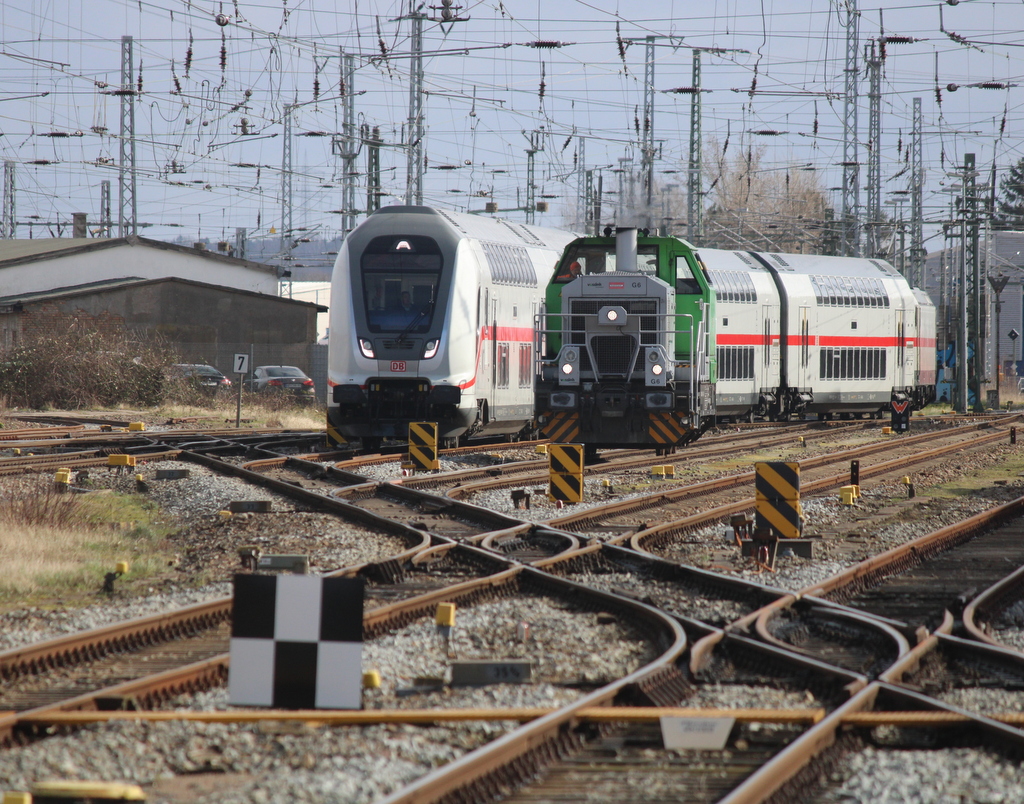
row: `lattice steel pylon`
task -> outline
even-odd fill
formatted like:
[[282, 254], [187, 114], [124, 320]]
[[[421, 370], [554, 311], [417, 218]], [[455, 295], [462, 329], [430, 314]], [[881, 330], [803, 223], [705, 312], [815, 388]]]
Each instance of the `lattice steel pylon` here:
[[526, 223], [531, 225], [535, 223], [536, 202], [535, 161], [535, 154], [544, 150], [542, 138], [544, 132], [536, 131], [530, 131], [529, 136], [530, 146], [527, 150], [527, 174], [525, 207]]
[[427, 17], [415, 10], [416, 0], [410, 0], [410, 13], [405, 17], [411, 21], [410, 52], [409, 115], [407, 126], [407, 183], [405, 201], [408, 205], [422, 205], [423, 197], [424, 149], [423, 96], [423, 22]]
[[290, 255], [292, 247], [293, 227], [292, 198], [293, 184], [292, 179], [293, 175], [292, 166], [293, 162], [292, 123], [292, 113], [296, 106], [287, 104], [284, 108], [283, 123], [282, 176], [281, 201], [282, 201], [280, 242], [278, 258], [282, 260]]
[[911, 286], [924, 286], [924, 264], [925, 250], [923, 244], [923, 187], [924, 183], [922, 149], [922, 98], [916, 96], [913, 100], [913, 130], [911, 140], [911, 221], [910, 266], [908, 280]]
[[134, 80], [133, 55], [133, 38], [129, 36], [121, 36], [121, 88], [118, 92], [120, 99], [120, 111], [119, 188], [119, 215], [118, 220], [119, 238], [137, 234], [136, 161], [135, 126], [135, 100], [137, 93]]
[[344, 112], [341, 141], [337, 143], [338, 147], [337, 152], [342, 160], [342, 233], [343, 237], [355, 228], [357, 212], [356, 207], [356, 189], [357, 179], [356, 160], [361, 149], [361, 144], [357, 136], [355, 109], [355, 95], [353, 86], [355, 71], [354, 55], [342, 53], [342, 77], [344, 89]]
[[859, 13], [856, 0], [844, 0], [845, 10], [846, 46], [844, 116], [842, 206], [840, 253], [844, 256], [860, 256], [859, 200], [859, 153], [857, 137], [858, 129], [858, 81]]
[[645, 208], [644, 219], [648, 228], [653, 227], [652, 208], [653, 201], [655, 149], [654, 138], [654, 103], [655, 95], [654, 82], [655, 60], [655, 36], [646, 36], [646, 48], [644, 90], [644, 115], [642, 125], [642, 167], [645, 197]]
[[876, 39], [870, 41], [865, 59], [869, 78], [869, 146], [867, 181], [867, 213], [865, 225], [866, 253], [868, 257], [876, 258], [880, 256], [880, 234], [882, 223], [881, 200], [881, 85], [882, 61], [878, 52]]
[[701, 51], [694, 49], [692, 56], [692, 84], [690, 126], [689, 155], [687, 183], [688, 226], [687, 233], [690, 242], [699, 245], [704, 239], [702, 156]]
[[0, 226], [0, 239], [14, 239], [16, 235], [16, 181], [15, 162], [7, 159], [4, 163], [3, 195], [2, 226]]

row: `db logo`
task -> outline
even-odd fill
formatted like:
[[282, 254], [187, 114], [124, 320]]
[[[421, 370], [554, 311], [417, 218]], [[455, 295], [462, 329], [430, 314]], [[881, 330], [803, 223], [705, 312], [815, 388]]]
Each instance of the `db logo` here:
[[406, 361], [391, 361], [390, 368], [391, 372], [406, 372]]

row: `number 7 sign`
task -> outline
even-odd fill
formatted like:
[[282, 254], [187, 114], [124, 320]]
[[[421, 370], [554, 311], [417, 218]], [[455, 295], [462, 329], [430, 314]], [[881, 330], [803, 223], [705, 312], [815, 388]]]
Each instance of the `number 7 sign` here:
[[244, 353], [235, 353], [233, 361], [234, 373], [239, 374], [247, 374], [249, 371], [248, 364], [249, 366], [249, 355]]

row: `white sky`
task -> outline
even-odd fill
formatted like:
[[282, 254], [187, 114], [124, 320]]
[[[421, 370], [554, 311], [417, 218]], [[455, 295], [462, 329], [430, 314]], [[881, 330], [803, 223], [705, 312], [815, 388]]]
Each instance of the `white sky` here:
[[[408, 2], [377, 0], [223, 2], [19, 0], [0, 4], [0, 147], [3, 159], [17, 163], [17, 220], [39, 222], [31, 236], [50, 236], [78, 210], [98, 219], [101, 181], [110, 180], [117, 217], [119, 101], [108, 93], [120, 84], [120, 36], [134, 36], [136, 72], [144, 86], [136, 111], [139, 219], [146, 237], [233, 239], [236, 226], [262, 237], [281, 224], [282, 113], [286, 103], [304, 104], [294, 115], [293, 224], [330, 238], [340, 227], [339, 159], [331, 154], [330, 136], [308, 136], [310, 132], [341, 132], [339, 51], [355, 55], [358, 120], [381, 129], [384, 204], [399, 202], [405, 195], [406, 157], [399, 145], [408, 113], [408, 22], [397, 22]], [[745, 51], [703, 56], [703, 131], [739, 154], [749, 145], [765, 147], [764, 169], [813, 167], [827, 190], [841, 184], [845, 33], [841, 4], [815, 0], [538, 1], [458, 0], [467, 19], [444, 30], [434, 22], [425, 27], [427, 204], [477, 210], [491, 197], [506, 211], [525, 201], [527, 135], [544, 127], [536, 168], [538, 192], [552, 207], [535, 222], [558, 227], [578, 196], [579, 136], [586, 136], [585, 167], [603, 169], [606, 190], [615, 190], [620, 159], [640, 160], [635, 118], [643, 115], [645, 46], [629, 41], [656, 35], [654, 137], [659, 143], [658, 183], [685, 185], [689, 135], [689, 97], [663, 91], [691, 85], [692, 47]], [[904, 162], [910, 139], [912, 98], [923, 98], [928, 233], [947, 213], [950, 195], [939, 184], [973, 152], [987, 182], [992, 163], [1003, 169], [1024, 155], [1024, 4], [1019, 0], [885, 3], [884, 14], [861, 0], [861, 46], [882, 33], [920, 40], [887, 47], [883, 85], [882, 193], [908, 188]], [[867, 163], [867, 80], [860, 82], [860, 161]], [[983, 81], [1015, 84], [1007, 89], [968, 88]], [[559, 48], [530, 47], [539, 41], [563, 43]], [[230, 25], [217, 26], [216, 13], [231, 16]], [[357, 203], [366, 203], [361, 175]], [[243, 116], [252, 135], [240, 136]]]

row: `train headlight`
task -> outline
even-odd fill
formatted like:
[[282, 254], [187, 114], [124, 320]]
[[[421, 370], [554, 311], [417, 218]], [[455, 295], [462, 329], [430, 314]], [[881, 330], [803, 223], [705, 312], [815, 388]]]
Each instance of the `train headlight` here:
[[434, 357], [438, 350], [439, 344], [439, 340], [427, 341], [425, 348], [423, 358], [428, 359]]
[[560, 351], [558, 358], [559, 375], [558, 380], [558, 385], [579, 385], [579, 365], [580, 353], [578, 347], [564, 346]]
[[598, 325], [621, 326], [627, 325], [627, 312], [623, 306], [608, 306], [600, 308], [598, 312]]
[[650, 387], [666, 387], [668, 370], [670, 362], [663, 346], [646, 347], [645, 364], [645, 384]]
[[375, 356], [373, 346], [371, 341], [367, 339], [359, 339], [359, 344], [360, 350], [363, 356], [369, 358], [374, 358]]

